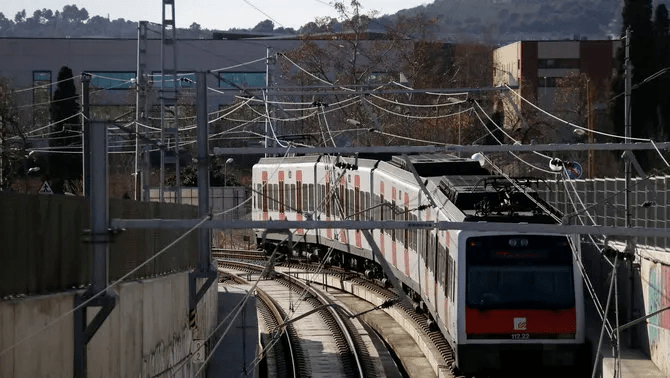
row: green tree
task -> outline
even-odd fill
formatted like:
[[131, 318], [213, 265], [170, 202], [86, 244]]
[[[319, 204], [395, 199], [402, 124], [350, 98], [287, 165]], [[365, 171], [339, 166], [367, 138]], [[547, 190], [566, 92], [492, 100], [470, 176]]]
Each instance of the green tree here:
[[[668, 15], [668, 10], [665, 4], [659, 4], [655, 11], [654, 26], [654, 30], [656, 37], [656, 44], [658, 55], [658, 67], [663, 68], [670, 67], [670, 21]], [[666, 140], [670, 134], [670, 96], [667, 95], [667, 89], [670, 88], [670, 75], [666, 74], [658, 78], [658, 90], [657, 95], [658, 101], [659, 129], [659, 133], [658, 137], [662, 140]]]
[[76, 153], [81, 147], [81, 137], [78, 133], [81, 129], [81, 120], [78, 114], [81, 108], [77, 101], [77, 95], [71, 67], [62, 66], [57, 77], [58, 82], [51, 105], [52, 132], [51, 147], [55, 152], [50, 155], [47, 173], [48, 177], [52, 182], [53, 193], [63, 193], [65, 185], [71, 180], [80, 179], [82, 174], [82, 159], [80, 154]]
[[252, 31], [261, 32], [272, 32], [274, 29], [274, 22], [270, 20], [267, 19], [257, 24], [252, 30]]
[[[659, 120], [657, 116], [658, 98], [658, 81], [654, 80], [638, 85], [659, 69], [659, 61], [656, 47], [657, 43], [651, 18], [652, 12], [652, 5], [651, 0], [625, 0], [623, 12], [623, 23], [622, 36], [630, 26], [631, 31], [630, 50], [630, 57], [633, 68], [632, 86], [640, 85], [632, 93], [631, 102], [631, 111], [632, 137], [643, 138], [657, 138], [659, 131]], [[624, 45], [617, 52], [619, 66], [618, 73], [612, 83], [613, 95], [617, 96], [611, 105], [610, 117], [614, 125], [616, 133], [623, 136], [625, 132], [625, 114], [623, 93], [625, 89], [625, 68], [624, 64], [625, 56]], [[651, 163], [647, 154], [640, 153], [635, 155], [644, 167], [649, 168]]]

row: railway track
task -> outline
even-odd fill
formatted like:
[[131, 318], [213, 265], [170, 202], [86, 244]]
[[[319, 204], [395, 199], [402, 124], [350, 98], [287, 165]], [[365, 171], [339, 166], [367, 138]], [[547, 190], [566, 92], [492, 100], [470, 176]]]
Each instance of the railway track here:
[[[382, 311], [368, 312], [379, 304], [396, 297], [395, 293], [378, 285], [359, 274], [333, 268], [321, 270], [319, 274], [315, 274], [317, 267], [312, 264], [298, 264], [292, 263], [275, 266], [275, 278], [282, 277], [279, 281], [284, 287], [282, 291], [286, 293], [286, 287], [291, 287], [296, 299], [300, 292], [309, 292], [301, 302], [311, 302], [311, 308], [318, 306], [334, 309], [340, 307], [334, 305], [334, 300], [343, 306], [350, 306], [365, 314], [359, 318], [373, 328], [372, 335], [367, 335], [365, 327], [361, 326], [357, 332], [350, 324], [348, 333], [353, 340], [347, 342], [340, 342], [338, 356], [348, 356], [340, 359], [348, 372], [342, 371], [343, 376], [394, 376], [387, 369], [369, 362], [370, 358], [379, 360], [381, 355], [375, 347], [372, 340], [378, 337], [375, 332], [394, 350], [393, 335], [384, 335], [384, 332], [394, 334], [402, 327], [398, 324], [409, 325], [413, 329], [400, 338], [403, 341], [419, 338], [413, 351], [408, 354], [405, 346], [399, 351], [394, 351], [399, 359], [396, 363], [407, 376], [452, 376], [448, 366], [449, 359], [453, 354], [439, 331], [431, 330], [424, 316], [416, 313], [410, 305], [395, 305], [388, 316]], [[218, 259], [219, 268], [231, 269], [249, 277], [257, 277], [263, 266], [235, 260]], [[358, 291], [359, 296], [342, 292], [335, 295], [330, 294], [331, 299], [325, 298], [317, 291], [311, 290], [318, 284], [344, 290], [344, 281], [358, 290], [345, 290], [351, 292]], [[375, 301], [372, 305], [369, 301], [370, 294], [365, 295], [366, 300], [359, 298], [360, 292], [363, 288], [369, 292], [374, 293]], [[326, 325], [329, 330], [342, 329], [341, 325]], [[359, 363], [353, 358], [352, 349], [356, 349], [356, 353], [359, 357]], [[365, 365], [362, 372], [357, 373], [352, 367], [356, 366], [359, 370], [361, 365]], [[416, 354], [426, 354], [424, 363]], [[374, 315], [387, 317], [383, 320], [375, 320]], [[385, 366], [389, 365], [390, 355], [388, 355]], [[361, 336], [367, 340], [361, 343]], [[342, 334], [335, 338], [343, 338]], [[273, 293], [267, 292], [274, 297]]]
[[261, 262], [267, 260], [267, 257], [263, 251], [249, 250], [226, 249], [218, 248], [212, 248], [212, 255], [214, 259], [221, 259], [251, 261], [256, 261]]
[[[299, 280], [290, 276], [275, 272], [272, 279], [259, 281], [256, 290], [260, 305], [258, 309], [264, 324], [269, 333], [263, 341], [264, 350], [267, 354], [269, 376], [296, 376], [304, 377], [325, 375], [355, 377], [376, 377], [375, 364], [370, 358], [365, 344], [359, 335], [357, 329], [337, 305], [317, 291]], [[263, 266], [235, 261], [219, 260], [219, 266], [243, 272], [250, 277], [258, 278]], [[314, 341], [305, 348], [298, 340]], [[240, 277], [227, 279], [239, 282]]]
[[[452, 365], [454, 361], [454, 355], [453, 351], [440, 331], [430, 323], [424, 315], [409, 303], [395, 303], [393, 307], [394, 312], [393, 316], [396, 322], [412, 328], [409, 333], [418, 344], [424, 344], [421, 349], [432, 361], [433, 368], [438, 375], [447, 374], [453, 377]], [[334, 267], [323, 269], [314, 264], [292, 263], [286, 263], [277, 268], [287, 271], [294, 271], [293, 275], [302, 275], [304, 279], [314, 282], [336, 287], [349, 291], [360, 291], [364, 289], [368, 298], [373, 294], [377, 296], [374, 304], [379, 305], [393, 301], [397, 298], [397, 294], [393, 291], [386, 288], [380, 283], [366, 278], [360, 274]], [[348, 285], [342, 285], [345, 281]], [[423, 335], [429, 339], [424, 339]], [[319, 273], [315, 274], [318, 269]]]

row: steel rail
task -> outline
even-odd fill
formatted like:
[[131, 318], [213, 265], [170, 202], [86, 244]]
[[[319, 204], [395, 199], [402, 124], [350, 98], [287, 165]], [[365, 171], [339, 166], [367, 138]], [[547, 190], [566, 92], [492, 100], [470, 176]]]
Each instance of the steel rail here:
[[[311, 294], [323, 305], [314, 309], [314, 310], [318, 311], [325, 308], [327, 309], [337, 324], [346, 340], [348, 346], [354, 359], [360, 377], [365, 377], [365, 370], [363, 367], [358, 353], [359, 349], [351, 336], [349, 328], [346, 325], [340, 314], [337, 312], [335, 308], [340, 308], [343, 312], [348, 312], [346, 309], [328, 299], [319, 292], [308, 285], [293, 277], [283, 272], [278, 271], [274, 271], [288, 281], [292, 281]], [[295, 318], [293, 321], [297, 320], [299, 318]], [[313, 310], [308, 313], [314, 312]], [[279, 327], [283, 326], [282, 323]]]

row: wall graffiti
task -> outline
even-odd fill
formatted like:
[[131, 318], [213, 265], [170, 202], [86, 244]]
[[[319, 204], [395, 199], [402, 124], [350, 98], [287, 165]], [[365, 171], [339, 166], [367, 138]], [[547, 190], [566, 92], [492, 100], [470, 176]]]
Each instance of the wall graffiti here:
[[[650, 266], [649, 275], [649, 298], [647, 312], [649, 314], [664, 308], [670, 306], [670, 266], [658, 264], [654, 264]], [[670, 309], [650, 318], [649, 319], [649, 340], [652, 345], [659, 341], [660, 335], [659, 333], [661, 328], [670, 330]]]

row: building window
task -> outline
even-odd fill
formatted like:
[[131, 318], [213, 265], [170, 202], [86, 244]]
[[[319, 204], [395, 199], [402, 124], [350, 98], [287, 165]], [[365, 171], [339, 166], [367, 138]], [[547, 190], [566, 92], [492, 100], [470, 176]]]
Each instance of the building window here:
[[41, 126], [49, 124], [50, 116], [50, 112], [49, 110], [51, 98], [51, 71], [33, 71], [33, 103], [34, 107], [33, 114], [33, 124], [37, 126]]
[[91, 76], [90, 84], [92, 87], [113, 90], [126, 90], [134, 87], [134, 80], [136, 76], [136, 72], [88, 72]]
[[261, 87], [265, 87], [265, 72], [222, 72], [219, 77], [219, 87], [226, 88], [240, 88]]
[[[195, 87], [195, 73], [191, 72], [178, 72], [177, 75], [178, 87], [188, 88]], [[161, 88], [161, 71], [154, 71], [151, 76], [151, 80], [153, 87], [157, 88]], [[175, 88], [175, 80], [172, 74], [165, 74], [165, 88]]]
[[538, 68], [543, 69], [580, 69], [580, 63], [579, 59], [538, 59]]
[[539, 77], [538, 79], [539, 87], [556, 87], [556, 83], [559, 78], [555, 77]]

